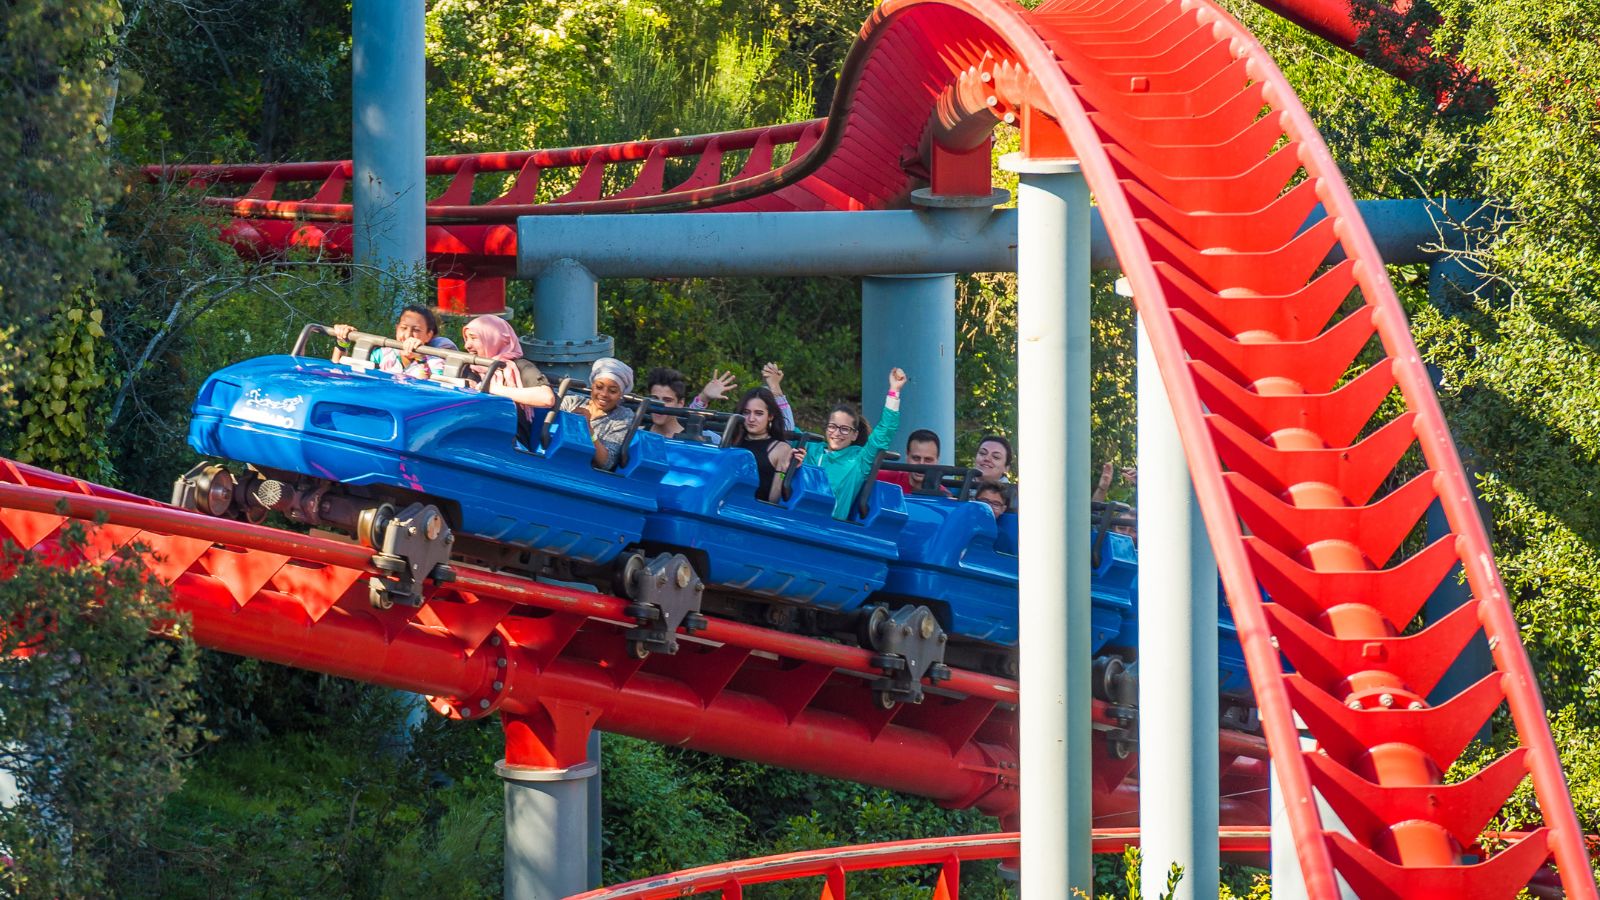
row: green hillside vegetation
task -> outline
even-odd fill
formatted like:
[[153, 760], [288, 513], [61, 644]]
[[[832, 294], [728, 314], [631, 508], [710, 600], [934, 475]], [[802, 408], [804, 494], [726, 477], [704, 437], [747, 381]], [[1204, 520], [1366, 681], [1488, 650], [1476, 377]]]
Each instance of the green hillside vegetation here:
[[[146, 183], [136, 167], [150, 163], [347, 158], [350, 146], [349, 0], [25, 0], [0, 6], [0, 97], [12, 125], [0, 130], [0, 334], [14, 350], [0, 358], [0, 454], [161, 498], [193, 456], [183, 443], [188, 406], [205, 374], [233, 361], [285, 348], [304, 321], [338, 319], [385, 331], [387, 300], [354, 293], [347, 270], [312, 258], [243, 260], [214, 238], [221, 221], [184, 188]], [[1434, 24], [1430, 46], [1478, 75], [1471, 83], [1441, 62], [1403, 84], [1241, 0], [1226, 1], [1281, 62], [1359, 197], [1483, 198], [1489, 205], [1454, 256], [1470, 277], [1436, 304], [1421, 267], [1392, 272], [1488, 510], [1498, 557], [1543, 688], [1586, 832], [1600, 832], [1600, 537], [1600, 25], [1600, 0], [1416, 0], [1409, 16]], [[84, 782], [127, 802], [106, 808], [39, 793], [50, 803], [0, 811], [0, 839], [34, 874], [0, 889], [31, 896], [498, 895], [500, 880], [500, 735], [493, 723], [427, 722], [409, 755], [394, 750], [392, 693], [143, 637], [159, 595], [127, 581], [97, 594], [105, 612], [50, 638], [59, 658], [94, 647], [109, 684], [140, 684], [142, 691], [73, 694], [137, 754], [67, 734], [58, 739]], [[427, 18], [429, 152], [513, 150], [708, 132], [826, 115], [838, 66], [873, 2], [809, 0], [433, 0]], [[605, 877], [611, 882], [696, 864], [812, 846], [993, 829], [995, 822], [904, 796], [606, 736]], [[636, 368], [673, 364], [697, 380], [729, 367], [748, 385], [768, 358], [783, 362], [803, 424], [859, 391], [859, 284], [846, 280], [610, 280], [601, 285], [601, 327]], [[1016, 430], [1013, 281], [989, 275], [960, 280], [957, 347], [962, 459], [980, 432]], [[1095, 458], [1133, 463], [1131, 312], [1101, 275], [1095, 295]], [[0, 747], [53, 745], [36, 727], [54, 716], [49, 684], [0, 656], [8, 697]], [[0, 587], [0, 618], [48, 593], [65, 612], [109, 576], [93, 567], [54, 577], [27, 565]], [[927, 875], [916, 871], [871, 885], [865, 895], [893, 897]], [[527, 286], [513, 283], [509, 299], [519, 331], [532, 326]], [[1521, 795], [1496, 824], [1518, 827], [1534, 820], [1532, 795]], [[963, 895], [1001, 896], [1003, 880], [979, 869]], [[1121, 860], [1104, 859], [1102, 888], [1124, 893]], [[1493, 745], [1510, 739], [1510, 721], [1495, 720]], [[102, 759], [126, 760], [103, 772], [80, 768]], [[12, 712], [33, 702], [41, 719]]]

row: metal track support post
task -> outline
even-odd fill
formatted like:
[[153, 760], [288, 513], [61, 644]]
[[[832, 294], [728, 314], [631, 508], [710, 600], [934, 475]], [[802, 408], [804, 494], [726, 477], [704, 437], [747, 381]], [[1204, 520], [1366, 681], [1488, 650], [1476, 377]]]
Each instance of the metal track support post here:
[[1019, 481], [1028, 487], [1020, 509], [1020, 750], [1024, 790], [1021, 797], [1023, 898], [1057, 900], [1075, 889], [1092, 894], [1091, 809], [1090, 511], [1089, 407], [1090, 343], [1089, 192], [1076, 159], [1029, 159], [1012, 153], [1000, 165], [1020, 174], [1018, 203], [1018, 373], [1020, 419], [1018, 437]]
[[410, 280], [420, 274], [425, 263], [425, 177], [424, 7], [423, 0], [354, 0], [352, 21], [353, 167], [353, 254], [356, 264], [382, 271], [382, 289], [398, 309]]
[[1151, 662], [1139, 679], [1139, 796], [1143, 883], [1158, 893], [1175, 862], [1183, 872], [1175, 897], [1198, 900], [1218, 895], [1219, 761], [1217, 609], [1217, 571], [1169, 399], [1141, 321], [1137, 337], [1137, 502], [1140, 546], [1160, 564], [1139, 566], [1138, 659]]
[[590, 783], [599, 773], [599, 765], [589, 760], [567, 768], [549, 768], [509, 765], [501, 760], [495, 767], [505, 786], [504, 896], [516, 900], [557, 900], [591, 889], [590, 810]]
[[900, 446], [911, 431], [925, 427], [940, 435], [940, 463], [953, 464], [955, 433], [955, 276], [952, 272], [926, 275], [868, 276], [862, 279], [862, 326], [861, 337], [863, 414], [874, 419], [886, 372], [897, 366], [905, 370], [911, 380], [902, 398]]
[[578, 260], [562, 258], [544, 267], [534, 278], [534, 336], [523, 340], [525, 352], [553, 382], [564, 376], [587, 380], [594, 360], [613, 355], [614, 342], [610, 337], [598, 334], [598, 278]]
[[[1485, 285], [1485, 277], [1455, 256], [1443, 256], [1430, 263], [1428, 294], [1433, 306], [1447, 315], [1457, 315]], [[1428, 703], [1436, 704], [1462, 693], [1494, 669], [1493, 659], [1485, 636], [1480, 632], [1471, 638], [1431, 693]], [[1422, 613], [1428, 625], [1438, 621], [1471, 599], [1471, 591], [1461, 578], [1462, 571], [1459, 562], [1429, 596]], [[1436, 499], [1426, 511], [1426, 541], [1430, 544], [1451, 532], [1442, 504]], [[1472, 249], [1471, 236], [1457, 228], [1444, 231], [1442, 238], [1448, 247], [1463, 250]], [[1476, 472], [1470, 461], [1470, 448], [1464, 448], [1463, 463], [1469, 482], [1475, 485]], [[1430, 364], [1435, 390], [1443, 393], [1442, 374]], [[1477, 733], [1477, 739], [1487, 742], [1490, 737], [1490, 723], [1486, 720]], [[1480, 514], [1487, 525], [1494, 520], [1480, 500]]]
[[603, 772], [601, 731], [592, 731], [588, 743], [588, 761], [596, 767], [593, 776], [587, 780], [587, 800], [589, 813], [588, 858], [588, 882], [591, 889], [602, 885], [603, 863], [603, 797], [602, 786]]

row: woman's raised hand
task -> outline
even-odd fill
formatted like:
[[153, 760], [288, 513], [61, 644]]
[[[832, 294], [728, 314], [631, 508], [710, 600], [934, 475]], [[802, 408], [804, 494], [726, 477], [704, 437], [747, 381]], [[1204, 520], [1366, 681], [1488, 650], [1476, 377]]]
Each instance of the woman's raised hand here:
[[762, 376], [768, 389], [776, 396], [782, 396], [781, 384], [784, 376], [782, 369], [776, 362], [768, 362], [763, 366]]
[[708, 402], [722, 399], [728, 392], [736, 388], [736, 381], [731, 370], [713, 376], [706, 384], [700, 393], [703, 398]]
[[889, 387], [889, 391], [898, 393], [904, 386], [908, 380], [906, 373], [901, 369], [897, 367], [891, 370], [888, 377]]

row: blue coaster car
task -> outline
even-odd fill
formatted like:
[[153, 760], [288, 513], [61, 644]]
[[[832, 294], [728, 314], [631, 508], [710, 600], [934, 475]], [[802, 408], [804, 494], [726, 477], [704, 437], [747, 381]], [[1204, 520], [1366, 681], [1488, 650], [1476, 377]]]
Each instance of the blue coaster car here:
[[[1098, 653], [1108, 645], [1133, 647], [1132, 643], [1123, 644], [1123, 637], [1136, 637], [1137, 552], [1131, 537], [1120, 533], [1091, 531], [1091, 540], [1101, 548], [1098, 563], [1091, 570], [1091, 652]], [[1018, 551], [1018, 514], [1006, 512], [997, 522], [996, 550], [1009, 558], [1013, 589], [1011, 603], [1015, 606], [1016, 555]], [[1010, 643], [1015, 644], [1014, 634]]]
[[832, 612], [852, 612], [883, 585], [889, 564], [897, 555], [896, 540], [907, 520], [898, 488], [883, 484], [865, 522], [843, 522], [833, 518], [834, 498], [824, 473], [815, 467], [802, 467], [792, 475], [791, 497], [777, 504], [756, 499], [758, 481], [755, 458], [746, 450], [724, 450], [692, 442], [666, 441], [668, 472], [663, 476], [658, 496], [659, 508], [646, 522], [644, 536], [647, 547], [685, 548], [697, 551], [708, 586], [804, 604]]
[[1006, 646], [1015, 645], [1018, 631], [1017, 559], [1014, 553], [1003, 553], [995, 546], [999, 533], [992, 511], [984, 503], [913, 494], [903, 497], [909, 517], [899, 539], [899, 558], [890, 565], [883, 592], [899, 599], [931, 601], [942, 626], [952, 634]]
[[1218, 592], [1219, 602], [1218, 642], [1219, 656], [1219, 691], [1224, 694], [1247, 695], [1251, 693], [1246, 665], [1236, 627], [1231, 615], [1231, 610], [1226, 601], [1226, 595], [1219, 584]]
[[433, 497], [455, 517], [458, 532], [589, 563], [606, 563], [640, 538], [666, 470], [664, 442], [656, 435], [637, 435], [626, 465], [617, 473], [595, 470], [586, 420], [572, 413], [557, 413], [549, 445], [534, 453], [515, 446], [516, 406], [508, 399], [442, 384], [296, 356], [269, 356], [243, 362], [214, 373], [204, 385], [195, 404], [188, 442], [197, 452], [355, 487], [380, 487]]
[[1095, 531], [1090, 533], [1092, 542], [1100, 548], [1098, 563], [1091, 570], [1091, 594], [1093, 605], [1091, 620], [1091, 652], [1097, 653], [1108, 644], [1133, 647], [1133, 643], [1123, 644], [1119, 638], [1129, 624], [1137, 622], [1137, 576], [1138, 554], [1131, 536], [1115, 532], [1102, 533]]

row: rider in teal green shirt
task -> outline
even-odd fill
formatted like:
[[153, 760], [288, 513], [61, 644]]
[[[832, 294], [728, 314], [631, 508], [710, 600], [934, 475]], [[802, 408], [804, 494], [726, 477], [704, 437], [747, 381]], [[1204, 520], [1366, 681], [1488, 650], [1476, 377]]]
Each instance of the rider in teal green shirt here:
[[908, 376], [900, 369], [895, 367], [888, 375], [889, 389], [878, 425], [862, 443], [856, 442], [867, 425], [851, 407], [836, 407], [829, 415], [823, 442], [811, 442], [797, 455], [799, 459], [820, 467], [828, 478], [836, 499], [833, 514], [836, 519], [847, 520], [853, 503], [866, 479], [877, 454], [891, 445], [899, 424], [900, 389], [905, 385]]

